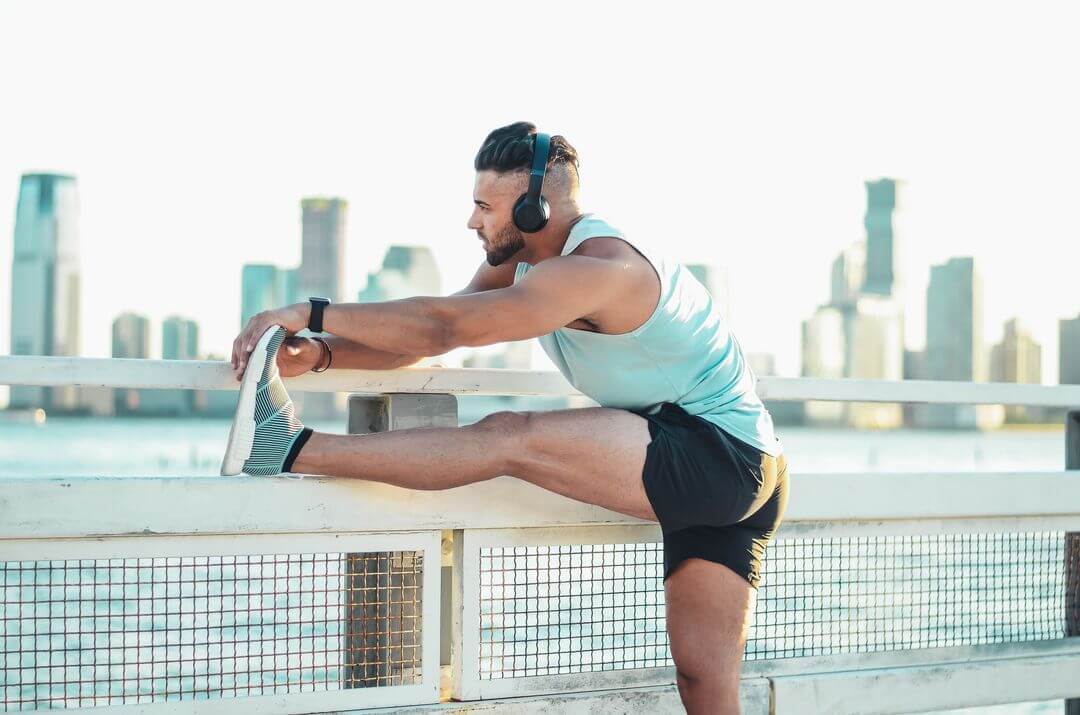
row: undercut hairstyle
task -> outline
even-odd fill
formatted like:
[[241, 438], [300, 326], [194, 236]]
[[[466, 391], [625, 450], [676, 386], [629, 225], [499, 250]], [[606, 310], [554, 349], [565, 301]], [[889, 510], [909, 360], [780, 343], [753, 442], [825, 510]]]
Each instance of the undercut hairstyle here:
[[[474, 167], [477, 171], [492, 170], [500, 174], [518, 172], [529, 172], [531, 168], [537, 127], [529, 122], [517, 122], [494, 130], [485, 139], [474, 160]], [[561, 135], [551, 135], [548, 164], [549, 170], [556, 167], [564, 169], [572, 187], [576, 187], [579, 177], [578, 173], [579, 161], [576, 149]], [[560, 181], [556, 176], [551, 176], [556, 181]]]

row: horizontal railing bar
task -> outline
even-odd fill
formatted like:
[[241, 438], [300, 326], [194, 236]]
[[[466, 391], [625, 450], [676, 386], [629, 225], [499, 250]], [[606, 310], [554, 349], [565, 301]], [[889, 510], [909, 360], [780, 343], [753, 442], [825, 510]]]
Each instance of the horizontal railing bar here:
[[[60, 478], [0, 478], [0, 539], [205, 534], [242, 534], [516, 528], [643, 524], [648, 522], [569, 499], [508, 476], [442, 491], [414, 491], [368, 481], [320, 477], [194, 478], [138, 477]], [[1074, 523], [1080, 512], [1080, 472], [1037, 472], [1031, 473], [897, 474], [799, 474], [792, 476], [792, 494], [784, 521], [789, 525], [846, 521], [869, 522], [868, 528], [882, 530], [890, 520], [906, 531], [912, 522], [924, 521], [1026, 518], [1035, 522]], [[801, 529], [808, 534], [816, 531], [808, 525]]]
[[[758, 394], [764, 399], [801, 401], [808, 400], [902, 403], [989, 404], [1061, 407], [1080, 406], [1080, 385], [1044, 385], [911, 380], [896, 381], [839, 379], [762, 377], [758, 381]], [[238, 385], [226, 361], [193, 361], [27, 356], [0, 356], [0, 384], [40, 386], [92, 386], [121, 388], [235, 390]], [[297, 391], [532, 396], [565, 396], [581, 394], [554, 371], [410, 367], [397, 370], [332, 370], [322, 374], [308, 374], [286, 379], [289, 388]]]

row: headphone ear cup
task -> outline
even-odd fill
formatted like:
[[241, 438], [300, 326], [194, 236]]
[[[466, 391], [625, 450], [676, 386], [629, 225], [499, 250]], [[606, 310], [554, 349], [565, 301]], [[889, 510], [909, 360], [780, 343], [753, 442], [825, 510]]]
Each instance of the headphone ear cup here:
[[541, 196], [537, 202], [529, 201], [527, 194], [522, 194], [513, 207], [512, 216], [514, 225], [523, 232], [533, 233], [540, 231], [546, 224], [549, 218], [550, 210], [547, 201]]

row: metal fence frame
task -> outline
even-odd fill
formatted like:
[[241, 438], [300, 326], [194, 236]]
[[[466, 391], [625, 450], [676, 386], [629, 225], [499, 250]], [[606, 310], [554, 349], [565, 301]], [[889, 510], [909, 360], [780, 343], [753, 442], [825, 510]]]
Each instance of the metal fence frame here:
[[[440, 591], [449, 601], [452, 624], [440, 645], [452, 655], [451, 687], [456, 698], [471, 700], [613, 689], [642, 689], [675, 681], [670, 667], [480, 680], [478, 656], [479, 592], [477, 569], [481, 547], [512, 544], [623, 543], [657, 540], [657, 526], [559, 497], [505, 476], [487, 483], [431, 494], [361, 483], [343, 484], [327, 479], [0, 479], [0, 560], [27, 560], [178, 555], [214, 555], [416, 549], [424, 552], [422, 685], [199, 701], [200, 712], [297, 712], [432, 703], [439, 698]], [[750, 712], [897, 712], [1054, 698], [1080, 698], [1080, 638], [1051, 641], [756, 661], [744, 663], [744, 700]], [[1067, 532], [1066, 554], [1077, 547], [1080, 519], [1080, 414], [1067, 417], [1066, 472], [1043, 473], [863, 475], [795, 474], [793, 498], [778, 538], [1056, 530]], [[758, 393], [767, 399], [958, 404], [1080, 405], [1080, 386], [1059, 386], [761, 378]], [[409, 368], [395, 371], [344, 370], [287, 380], [293, 390], [441, 395], [444, 420], [447, 394], [576, 395], [557, 374], [524, 371]], [[21, 357], [0, 357], [0, 383], [198, 389], [237, 389], [225, 363]], [[103, 712], [180, 712], [190, 703], [94, 707]], [[241, 505], [226, 512], [220, 499], [242, 495]], [[1032, 487], [1019, 495], [1008, 487], [1020, 478]], [[1073, 603], [1066, 617], [1070, 636], [1077, 629]], [[938, 496], [931, 504], [916, 497], [930, 486]], [[840, 494], [859, 509], [838, 506]], [[1070, 584], [1080, 581], [1069, 560]], [[106, 511], [97, 508], [106, 500], [118, 508]]]

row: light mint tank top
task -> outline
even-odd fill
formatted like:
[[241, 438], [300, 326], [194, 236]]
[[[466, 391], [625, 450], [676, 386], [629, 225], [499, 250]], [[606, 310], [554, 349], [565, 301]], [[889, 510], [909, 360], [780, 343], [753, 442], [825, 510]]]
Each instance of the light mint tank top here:
[[[739, 344], [706, 288], [683, 265], [652, 251], [647, 245], [630, 244], [653, 265], [661, 281], [660, 299], [652, 315], [633, 332], [611, 335], [563, 327], [537, 339], [568, 382], [602, 406], [656, 412], [664, 401], [676, 403], [690, 414], [706, 419], [737, 438], [776, 458], [784, 449], [775, 434], [771, 416], [756, 393], [756, 379]], [[589, 213], [573, 225], [561, 255], [569, 255], [585, 240], [594, 237], [614, 237], [630, 243], [621, 231]], [[515, 283], [532, 267], [523, 261], [516, 266]]]

